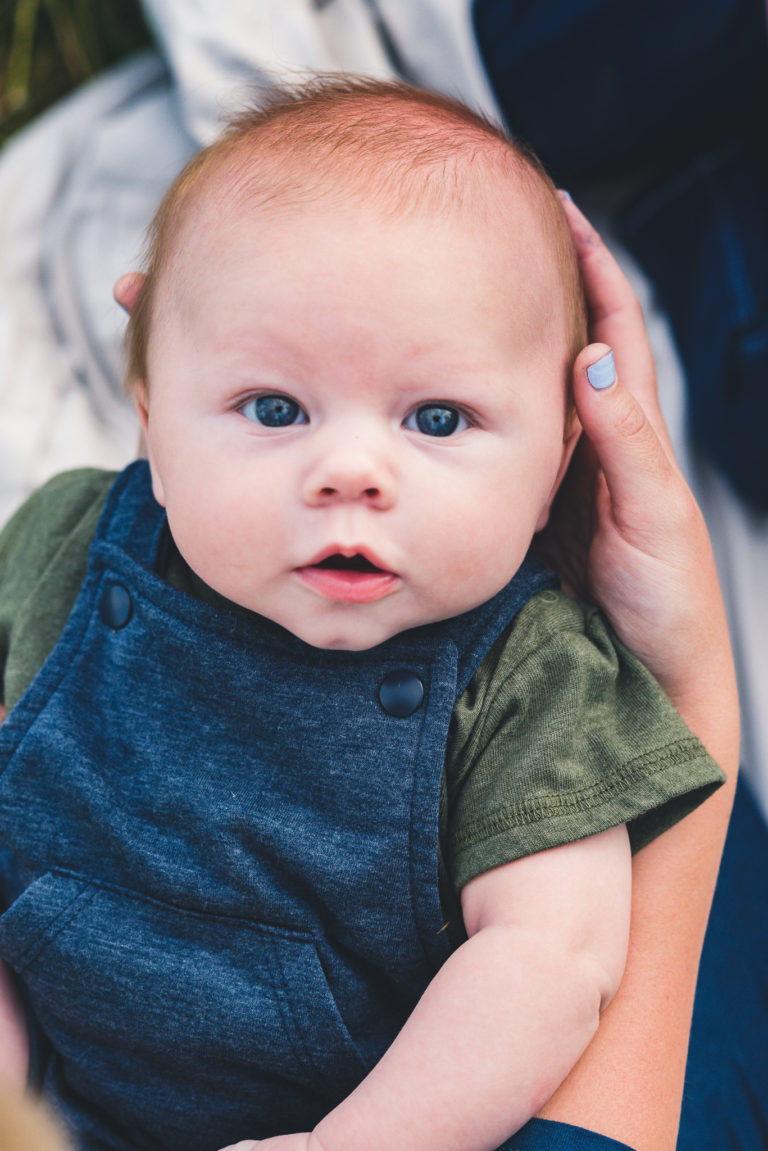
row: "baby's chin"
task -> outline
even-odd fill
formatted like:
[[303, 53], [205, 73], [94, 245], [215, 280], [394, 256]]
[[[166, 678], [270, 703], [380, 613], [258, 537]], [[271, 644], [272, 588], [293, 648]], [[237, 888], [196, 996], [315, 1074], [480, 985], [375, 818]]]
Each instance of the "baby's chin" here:
[[293, 628], [286, 628], [298, 639], [319, 650], [357, 652], [372, 650], [399, 633], [399, 629], [381, 629], [370, 631], [366, 629], [341, 629]]
[[291, 618], [292, 612], [281, 613], [281, 618], [272, 617], [273, 621], [310, 646], [320, 650], [331, 651], [361, 652], [371, 650], [400, 634], [424, 623], [434, 622], [434, 618], [424, 620], [412, 618], [403, 619], [398, 615], [388, 616], [380, 609], [384, 602], [379, 605], [340, 604], [336, 603], [323, 605], [325, 610], [304, 612], [297, 618]]
[[344, 605], [350, 610], [343, 612], [334, 611], [329, 618], [309, 622], [305, 620], [293, 626], [284, 619], [274, 621], [305, 643], [320, 650], [332, 651], [361, 652], [373, 650], [393, 638], [417, 628], [441, 621], [449, 616], [432, 614], [421, 618], [411, 618], [394, 622], [374, 619], [366, 616], [365, 611], [360, 611], [359, 605]]

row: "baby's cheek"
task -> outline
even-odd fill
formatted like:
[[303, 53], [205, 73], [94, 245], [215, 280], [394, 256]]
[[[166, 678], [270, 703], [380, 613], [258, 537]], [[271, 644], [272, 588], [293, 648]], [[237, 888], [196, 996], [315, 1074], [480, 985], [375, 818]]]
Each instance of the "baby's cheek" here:
[[489, 582], [499, 582], [501, 586], [512, 577], [527, 553], [534, 531], [533, 517], [525, 509], [517, 507], [514, 498], [498, 498], [495, 494], [467, 515], [463, 528], [458, 531], [462, 559], [466, 565], [467, 573], [482, 574]]

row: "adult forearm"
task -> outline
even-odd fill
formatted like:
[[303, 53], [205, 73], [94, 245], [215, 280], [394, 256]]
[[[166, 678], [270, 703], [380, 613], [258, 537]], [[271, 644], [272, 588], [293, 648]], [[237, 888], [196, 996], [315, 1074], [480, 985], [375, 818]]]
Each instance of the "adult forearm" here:
[[[578, 359], [574, 373], [574, 396], [585, 435], [585, 447], [560, 524], [560, 555], [580, 561], [561, 568], [602, 605], [620, 636], [659, 679], [676, 708], [730, 778], [727, 787], [636, 856], [633, 871], [632, 927], [628, 966], [619, 992], [602, 1018], [598, 1035], [565, 1083], [543, 1110], [545, 1116], [594, 1129], [644, 1151], [671, 1151], [675, 1147], [692, 1006], [698, 963], [735, 785], [739, 743], [738, 709], [728, 634], [706, 525], [678, 467], [658, 404], [654, 366], [638, 300], [598, 234], [566, 196], [564, 206], [571, 224], [590, 308], [590, 335], [596, 343]], [[593, 387], [587, 368], [609, 352], [613, 346], [618, 374], [608, 386]], [[582, 534], [568, 533], [579, 509], [589, 511]]]
[[[700, 705], [692, 691], [681, 707], [685, 719], [729, 775], [729, 783], [695, 812], [636, 855], [633, 868], [633, 916], [628, 962], [621, 988], [603, 1016], [599, 1032], [573, 1072], [541, 1112], [544, 1117], [583, 1126], [620, 1140], [641, 1151], [673, 1151], [676, 1143], [692, 1009], [699, 959], [732, 801], [738, 755], [738, 719], [734, 695], [727, 690], [708, 708], [703, 692]], [[728, 657], [722, 667], [727, 683]]]

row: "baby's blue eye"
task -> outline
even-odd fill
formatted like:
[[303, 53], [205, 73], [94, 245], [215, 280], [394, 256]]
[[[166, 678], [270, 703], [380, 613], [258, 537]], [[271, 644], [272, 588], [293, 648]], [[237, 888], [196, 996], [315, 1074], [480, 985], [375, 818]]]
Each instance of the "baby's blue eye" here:
[[438, 404], [428, 404], [420, 407], [410, 414], [403, 423], [408, 430], [419, 430], [422, 434], [434, 437], [447, 437], [468, 427], [468, 421], [456, 408]]
[[267, 427], [280, 428], [309, 422], [306, 414], [297, 402], [288, 396], [279, 394], [268, 394], [256, 397], [247, 401], [240, 410], [247, 419], [261, 424]]

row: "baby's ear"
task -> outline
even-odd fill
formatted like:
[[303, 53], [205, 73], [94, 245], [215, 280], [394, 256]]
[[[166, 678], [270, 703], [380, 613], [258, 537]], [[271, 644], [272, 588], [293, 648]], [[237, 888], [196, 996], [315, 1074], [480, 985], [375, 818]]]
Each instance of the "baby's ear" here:
[[113, 289], [114, 299], [130, 316], [141, 293], [146, 277], [143, 273], [133, 272], [122, 275], [116, 282]]

